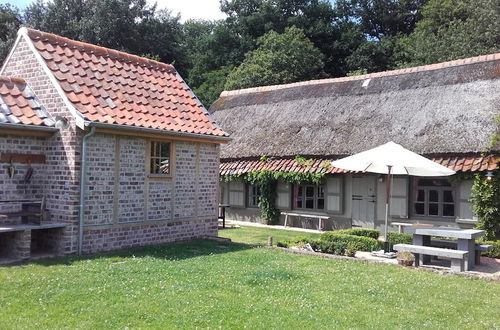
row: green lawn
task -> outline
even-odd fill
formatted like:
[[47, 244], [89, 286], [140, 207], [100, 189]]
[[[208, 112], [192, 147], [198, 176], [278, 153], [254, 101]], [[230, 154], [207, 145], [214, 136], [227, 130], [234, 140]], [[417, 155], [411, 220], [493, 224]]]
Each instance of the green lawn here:
[[267, 245], [268, 237], [271, 236], [273, 237], [273, 243], [275, 244], [279, 241], [287, 240], [292, 239], [299, 236], [303, 237], [312, 238], [319, 238], [321, 234], [294, 231], [286, 230], [262, 228], [258, 227], [252, 227], [248, 227], [230, 229], [219, 230], [219, 236], [229, 238], [234, 242], [242, 243], [247, 244], [252, 244]]
[[[0, 328], [160, 328], [164, 329], [211, 328], [297, 329], [366, 328], [392, 329], [399, 328], [462, 328], [491, 329], [500, 327], [500, 284], [455, 276], [443, 276], [419, 270], [410, 270], [392, 266], [291, 254], [277, 250], [234, 243], [224, 243], [212, 241], [195, 241], [135, 249], [105, 255], [83, 258], [71, 257], [48, 260], [10, 267], [0, 267]], [[256, 239], [251, 243], [264, 243], [270, 231], [254, 228], [225, 230], [221, 234], [240, 241], [248, 233]], [[296, 234], [274, 232], [277, 238]]]

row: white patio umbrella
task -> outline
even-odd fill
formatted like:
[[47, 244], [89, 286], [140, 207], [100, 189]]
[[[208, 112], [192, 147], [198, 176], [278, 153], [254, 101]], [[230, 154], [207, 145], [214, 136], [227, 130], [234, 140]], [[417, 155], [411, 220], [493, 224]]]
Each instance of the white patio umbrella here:
[[386, 183], [387, 187], [384, 238], [384, 242], [387, 242], [388, 221], [391, 195], [392, 175], [408, 175], [429, 177], [430, 176], [447, 176], [455, 174], [455, 171], [449, 169], [437, 163], [404, 148], [404, 147], [391, 141], [387, 143], [366, 151], [332, 162], [332, 166], [350, 171], [378, 173], [387, 175], [387, 179]]

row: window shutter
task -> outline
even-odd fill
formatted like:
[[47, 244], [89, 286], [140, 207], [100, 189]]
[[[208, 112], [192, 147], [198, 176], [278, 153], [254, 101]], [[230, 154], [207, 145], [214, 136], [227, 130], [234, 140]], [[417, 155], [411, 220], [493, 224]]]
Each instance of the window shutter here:
[[230, 182], [229, 183], [229, 204], [232, 206], [241, 207], [245, 207], [245, 185], [243, 182], [237, 181], [232, 181]]
[[290, 193], [291, 189], [291, 185], [290, 184], [279, 181], [278, 180], [277, 187], [277, 192], [276, 205], [278, 209], [291, 209], [291, 197]]
[[458, 217], [461, 219], [476, 220], [472, 211], [472, 203], [470, 203], [468, 199], [469, 199], [471, 194], [473, 182], [472, 180], [464, 180], [466, 181], [461, 181], [459, 191], [459, 210]]
[[327, 199], [326, 203], [327, 211], [330, 213], [343, 214], [343, 200], [344, 180], [343, 176], [334, 176], [332, 177], [328, 177], [326, 187], [326, 195]]
[[[392, 195], [391, 202], [390, 210], [391, 216], [394, 216], [402, 218], [408, 218], [408, 189], [409, 177], [393, 177]], [[384, 204], [385, 202], [385, 194], [384, 196]]]

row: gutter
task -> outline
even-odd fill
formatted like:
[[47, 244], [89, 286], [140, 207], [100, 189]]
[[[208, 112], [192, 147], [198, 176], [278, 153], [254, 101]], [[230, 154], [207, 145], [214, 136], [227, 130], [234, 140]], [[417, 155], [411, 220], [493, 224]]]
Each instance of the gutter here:
[[88, 134], [83, 137], [82, 145], [82, 149], [80, 171], [80, 195], [79, 208], [80, 206], [79, 215], [79, 236], [78, 255], [82, 255], [83, 241], [83, 233], [84, 217], [85, 195], [86, 165], [87, 143], [89, 138], [95, 134], [96, 127], [93, 126]]
[[59, 131], [59, 129], [54, 127], [41, 126], [37, 126], [21, 124], [0, 123], [0, 128], [17, 129], [35, 131], [39, 131], [50, 132], [54, 133], [58, 131]]
[[170, 135], [182, 137], [186, 137], [204, 139], [218, 140], [222, 143], [227, 142], [231, 142], [232, 138], [225, 136], [208, 135], [192, 133], [180, 132], [159, 130], [159, 129], [148, 128], [132, 126], [126, 126], [118, 124], [111, 124], [95, 122], [85, 122], [85, 126], [90, 126], [98, 128], [102, 128], [115, 129], [126, 131], [139, 132], [149, 133], [153, 134]]

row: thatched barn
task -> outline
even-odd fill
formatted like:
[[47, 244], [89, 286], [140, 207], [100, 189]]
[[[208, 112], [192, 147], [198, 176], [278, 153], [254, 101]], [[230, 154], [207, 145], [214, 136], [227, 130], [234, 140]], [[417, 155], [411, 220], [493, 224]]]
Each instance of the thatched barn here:
[[[222, 147], [220, 175], [233, 175], [266, 169], [277, 171], [292, 171], [326, 174], [322, 183], [296, 185], [278, 181], [276, 205], [281, 211], [328, 217], [322, 224], [323, 229], [357, 226], [372, 228], [380, 225], [384, 219], [385, 181], [382, 176], [365, 173], [347, 173], [327, 165], [330, 161], [393, 141], [458, 172], [455, 178], [437, 178], [395, 177], [392, 210], [393, 221], [441, 224], [470, 225], [476, 221], [469, 201], [472, 180], [462, 173], [480, 172], [485, 175], [497, 169], [497, 154], [500, 148], [492, 142], [498, 130], [498, 117], [500, 113], [500, 53], [489, 55], [424, 66], [351, 77], [320, 80], [223, 92], [210, 109], [218, 123], [231, 134], [232, 142]], [[221, 184], [221, 201], [232, 205], [227, 216], [232, 219], [258, 221], [260, 213], [256, 205], [259, 189], [237, 180]], [[297, 216], [293, 225], [318, 227], [318, 221], [311, 218]]]

